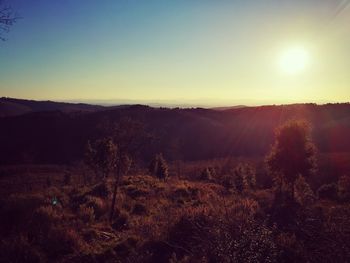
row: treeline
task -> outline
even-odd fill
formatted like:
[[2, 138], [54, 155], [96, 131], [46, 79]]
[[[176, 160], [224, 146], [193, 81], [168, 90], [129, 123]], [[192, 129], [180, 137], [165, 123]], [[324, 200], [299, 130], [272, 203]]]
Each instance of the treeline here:
[[277, 126], [290, 119], [307, 119], [311, 124], [313, 138], [320, 152], [350, 152], [350, 142], [347, 138], [350, 131], [350, 106], [346, 104], [335, 104], [319, 106], [311, 104], [299, 105], [252, 107], [221, 111], [202, 109], [159, 109], [143, 106], [134, 106], [91, 113], [79, 113], [45, 112], [29, 114], [15, 117], [0, 118], [0, 164], [34, 163], [47, 164], [71, 164], [83, 160], [85, 146], [88, 140], [93, 140], [100, 137], [103, 131], [97, 127], [102, 123], [112, 123], [119, 122], [122, 118], [127, 117], [142, 123], [146, 131], [154, 136], [151, 144], [140, 151], [138, 160], [148, 163], [151, 157], [160, 152], [170, 161], [177, 160], [185, 161], [211, 159], [232, 156], [262, 156], [266, 153], [273, 142], [274, 130]]

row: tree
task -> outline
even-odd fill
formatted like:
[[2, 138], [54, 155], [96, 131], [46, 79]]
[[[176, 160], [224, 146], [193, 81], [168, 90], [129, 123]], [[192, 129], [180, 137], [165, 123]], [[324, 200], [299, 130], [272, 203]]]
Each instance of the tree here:
[[85, 158], [85, 162], [94, 172], [97, 179], [106, 179], [107, 177], [114, 168], [116, 164], [117, 155], [117, 151], [118, 151], [117, 147], [114, 143], [111, 138], [105, 138], [94, 141], [94, 143], [88, 142], [86, 150]]
[[164, 180], [168, 178], [168, 166], [162, 154], [160, 153], [161, 154], [157, 154], [153, 159], [150, 164], [149, 169], [150, 174], [155, 176], [159, 178]]
[[266, 158], [266, 162], [269, 172], [274, 176], [280, 187], [284, 182], [290, 186], [290, 190], [293, 194], [294, 183], [299, 175], [306, 177], [314, 173], [316, 169], [316, 149], [311, 139], [311, 129], [309, 124], [304, 121], [289, 121], [277, 129], [275, 142], [270, 152]]
[[9, 6], [4, 6], [2, 1], [0, 0], [0, 40], [4, 41], [5, 39], [2, 35], [9, 32], [10, 28], [19, 18], [14, 12], [12, 8]]
[[114, 161], [114, 174], [113, 193], [110, 214], [109, 218], [112, 223], [113, 219], [119, 185], [123, 176], [124, 176], [129, 172], [132, 162], [131, 155], [135, 156], [137, 152], [140, 148], [144, 146], [150, 136], [150, 135], [146, 133], [144, 127], [141, 122], [136, 121], [129, 118], [122, 118], [119, 122], [115, 122], [111, 121], [103, 124], [102, 126], [102, 132], [108, 134], [113, 142], [116, 146], [116, 153]]

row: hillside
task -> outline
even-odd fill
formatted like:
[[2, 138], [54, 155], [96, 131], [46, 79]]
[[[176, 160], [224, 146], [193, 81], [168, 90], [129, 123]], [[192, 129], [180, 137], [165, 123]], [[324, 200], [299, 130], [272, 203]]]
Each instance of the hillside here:
[[64, 112], [77, 112], [75, 111], [88, 112], [101, 110], [105, 107], [94, 105], [84, 104], [80, 103], [78, 104], [58, 102], [48, 101], [39, 101], [18, 99], [2, 97], [0, 100], [0, 117], [15, 116], [33, 112], [48, 111], [56, 111], [56, 110]]
[[157, 152], [163, 152], [167, 159], [174, 160], [199, 160], [217, 158], [229, 156], [263, 156], [269, 149], [272, 142], [275, 128], [280, 124], [291, 119], [306, 119], [313, 125], [313, 138], [320, 152], [326, 153], [345, 152], [350, 152], [350, 142], [347, 138], [350, 131], [350, 104], [331, 104], [325, 105], [303, 104], [295, 105], [251, 107], [220, 111], [205, 109], [177, 109], [155, 108], [138, 105], [83, 113], [77, 113], [57, 111], [47, 112], [36, 112], [18, 116], [0, 118], [0, 142], [1, 150], [0, 157], [1, 163], [21, 163], [25, 162], [44, 163], [71, 163], [82, 159], [86, 143], [90, 139], [98, 137], [97, 126], [104, 121], [114, 122], [122, 118], [128, 117], [141, 121], [144, 125], [146, 130], [154, 135], [156, 139], [141, 151], [140, 159], [147, 161]]

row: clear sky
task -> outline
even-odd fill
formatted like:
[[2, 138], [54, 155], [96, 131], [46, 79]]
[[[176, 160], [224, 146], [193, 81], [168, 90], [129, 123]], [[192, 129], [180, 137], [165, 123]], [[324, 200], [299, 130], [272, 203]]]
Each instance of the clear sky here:
[[308, 102], [321, 102], [350, 101], [350, 7], [347, 0], [247, 0], [243, 1], [225, 0], [62, 0], [7, 0], [22, 18], [5, 36], [8, 40], [0, 43], [0, 96], [36, 99], [86, 101], [109, 100], [125, 100], [149, 102], [191, 102], [221, 105]]

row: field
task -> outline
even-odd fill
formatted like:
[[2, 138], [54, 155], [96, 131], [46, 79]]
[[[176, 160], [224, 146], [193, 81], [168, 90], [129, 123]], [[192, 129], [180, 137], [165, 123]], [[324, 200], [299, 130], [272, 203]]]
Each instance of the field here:
[[[124, 176], [119, 188], [114, 220], [110, 223], [109, 216], [113, 183], [112, 177], [100, 183], [88, 168], [83, 166], [35, 165], [2, 166], [0, 170], [1, 208], [2, 262], [204, 262], [301, 262], [346, 262], [349, 258], [350, 206], [333, 196], [324, 196], [318, 197], [317, 188], [313, 189], [313, 201], [309, 204], [301, 203], [293, 205], [294, 209], [281, 207], [276, 200], [271, 179], [266, 181], [262, 158], [231, 158], [192, 162], [174, 162], [169, 165], [169, 177], [166, 181], [153, 176], [145, 169], [133, 166], [128, 176]], [[240, 191], [225, 179], [225, 174], [243, 162], [256, 167], [257, 185]], [[321, 155], [322, 169], [333, 171], [335, 163], [340, 170], [348, 168], [339, 166], [349, 164], [349, 155], [344, 154]], [[201, 173], [207, 167], [215, 167], [215, 175], [211, 178], [202, 178]], [[337, 182], [338, 178], [327, 176], [313, 184]]]

